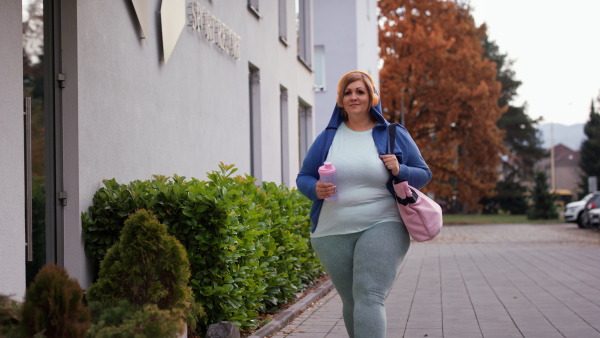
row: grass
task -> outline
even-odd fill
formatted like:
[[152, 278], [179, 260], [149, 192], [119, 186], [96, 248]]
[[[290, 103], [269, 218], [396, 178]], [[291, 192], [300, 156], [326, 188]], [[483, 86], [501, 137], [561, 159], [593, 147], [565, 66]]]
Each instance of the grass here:
[[444, 214], [443, 219], [445, 225], [457, 225], [480, 224], [547, 224], [564, 223], [564, 219], [560, 217], [558, 219], [546, 220], [531, 220], [527, 219], [526, 215], [511, 215], [507, 214], [487, 215], [476, 215], [448, 214]]

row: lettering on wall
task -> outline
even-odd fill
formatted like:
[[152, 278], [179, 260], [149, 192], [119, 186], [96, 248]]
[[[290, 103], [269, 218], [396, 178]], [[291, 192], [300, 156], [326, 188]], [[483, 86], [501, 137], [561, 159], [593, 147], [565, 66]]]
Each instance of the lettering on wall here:
[[214, 44], [220, 49], [236, 60], [239, 60], [240, 56], [240, 50], [241, 38], [236, 33], [208, 11], [197, 2], [193, 2], [188, 6], [189, 12], [188, 16], [189, 20], [188, 26], [192, 28], [193, 30], [198, 31], [210, 42]]

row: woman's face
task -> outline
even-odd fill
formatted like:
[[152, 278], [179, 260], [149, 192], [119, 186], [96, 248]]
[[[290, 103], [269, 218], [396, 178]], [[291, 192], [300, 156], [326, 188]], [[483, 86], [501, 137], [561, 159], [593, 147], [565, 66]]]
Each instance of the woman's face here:
[[368, 114], [370, 107], [368, 90], [365, 86], [364, 82], [360, 80], [356, 80], [348, 85], [344, 91], [343, 102], [343, 108], [347, 113], [349, 117], [354, 115], [354, 116], [362, 114]]

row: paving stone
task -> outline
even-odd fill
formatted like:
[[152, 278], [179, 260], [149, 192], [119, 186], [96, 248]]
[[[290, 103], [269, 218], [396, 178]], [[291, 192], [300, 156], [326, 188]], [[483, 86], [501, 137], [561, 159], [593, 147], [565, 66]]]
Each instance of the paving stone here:
[[526, 338], [564, 338], [564, 336], [559, 332], [524, 332], [523, 335]]
[[524, 336], [522, 334], [518, 333], [485, 333], [482, 335], [486, 338], [523, 338]]
[[482, 333], [478, 332], [448, 332], [444, 330], [443, 338], [483, 338]]
[[566, 330], [561, 330], [561, 332], [565, 337], [570, 338], [577, 338], [581, 337], [590, 338], [600, 338], [600, 331], [589, 328], [578, 328], [580, 329]]
[[327, 333], [332, 329], [332, 325], [318, 325], [311, 323], [307, 325], [301, 325], [296, 327], [293, 332], [296, 333], [296, 332], [301, 333]]
[[480, 333], [481, 331], [479, 324], [476, 320], [471, 320], [467, 321], [461, 320], [455, 321], [444, 321], [443, 325], [443, 329], [444, 333], [451, 332], [476, 332]]

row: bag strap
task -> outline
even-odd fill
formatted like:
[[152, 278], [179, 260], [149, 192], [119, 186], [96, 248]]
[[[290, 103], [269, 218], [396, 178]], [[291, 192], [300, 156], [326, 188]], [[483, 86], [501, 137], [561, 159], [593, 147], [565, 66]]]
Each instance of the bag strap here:
[[396, 194], [396, 199], [397, 203], [403, 205], [403, 206], [407, 206], [409, 204], [413, 204], [417, 202], [419, 198], [419, 197], [415, 190], [411, 186], [410, 189], [412, 196], [405, 196], [407, 197], [403, 199], [401, 198]]
[[[389, 153], [391, 154], [395, 154], [394, 150], [395, 148], [395, 139], [396, 135], [397, 123], [391, 123], [388, 125], [389, 145]], [[389, 170], [390, 174], [394, 179], [395, 182], [395, 180], [394, 176], [392, 174], [391, 170]]]
[[389, 143], [389, 150], [391, 154], [394, 154], [395, 144], [396, 129], [397, 123], [391, 123], [388, 125]]

